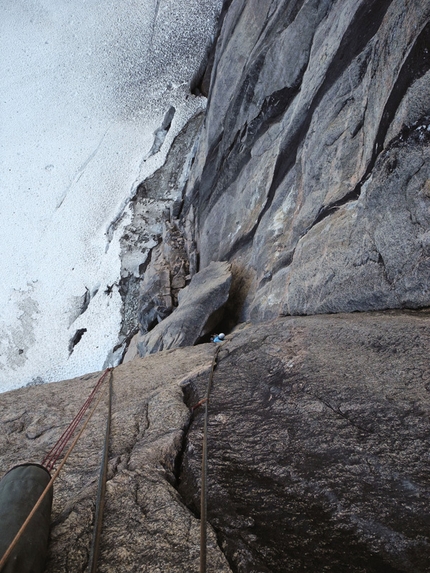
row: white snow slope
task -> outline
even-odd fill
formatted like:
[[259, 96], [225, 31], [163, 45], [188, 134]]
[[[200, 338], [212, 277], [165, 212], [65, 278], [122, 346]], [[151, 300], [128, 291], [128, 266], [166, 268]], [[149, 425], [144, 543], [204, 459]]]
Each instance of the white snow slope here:
[[[121, 318], [121, 301], [116, 284], [120, 275], [119, 243], [121, 225], [111, 239], [107, 233], [110, 224], [119, 214], [138, 183], [162, 164], [172, 140], [190, 116], [206, 102], [189, 94], [189, 81], [199, 65], [212, 35], [222, 0], [17, 0], [0, 0], [0, 265], [0, 392], [30, 383], [58, 380], [101, 369], [109, 353], [117, 342]], [[160, 151], [147, 161], [142, 161], [152, 145], [153, 135], [171, 104], [177, 109], [172, 126]], [[80, 330], [82, 338], [70, 354], [70, 339]]]

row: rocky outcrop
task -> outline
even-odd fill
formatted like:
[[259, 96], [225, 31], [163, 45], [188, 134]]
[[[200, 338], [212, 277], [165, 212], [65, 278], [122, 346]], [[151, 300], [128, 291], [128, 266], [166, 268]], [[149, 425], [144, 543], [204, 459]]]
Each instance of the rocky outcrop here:
[[[119, 352], [139, 325], [125, 364], [115, 369], [114, 415], [100, 571], [197, 572], [202, 414], [194, 407], [204, 395], [215, 346], [201, 344], [218, 325], [231, 334], [220, 349], [209, 410], [209, 571], [244, 573], [320, 571], [363, 573], [426, 573], [430, 546], [428, 451], [430, 324], [429, 320], [430, 222], [430, 4], [401, 0], [228, 0], [224, 4], [216, 45], [192, 87], [210, 95], [205, 119], [197, 115], [177, 138], [163, 168], [136, 187], [130, 222], [122, 243], [123, 261], [121, 287], [125, 310]], [[87, 396], [97, 377], [92, 375], [79, 380], [34, 387], [1, 396], [0, 456], [2, 472], [20, 461], [40, 460]], [[48, 573], [86, 570], [105, 412], [98, 410], [93, 425], [56, 487]], [[155, 135], [154, 151], [168, 130], [169, 117]], [[190, 347], [137, 357], [178, 346]]]
[[[429, 313], [391, 314], [359, 314], [287, 318], [256, 326], [243, 326], [221, 349], [212, 387], [209, 409], [208, 449], [209, 464], [208, 518], [217, 532], [219, 541], [235, 572], [298, 572], [311, 571], [385, 573], [423, 573], [428, 571], [430, 540], [430, 520], [428, 510], [430, 491], [428, 475], [430, 370], [427, 357], [430, 350]], [[195, 511], [198, 507], [203, 416], [199, 413], [188, 432], [179, 491]], [[191, 404], [206, 394], [207, 376], [200, 376], [188, 384], [187, 395]]]
[[242, 319], [263, 320], [283, 314], [302, 314], [426, 306], [430, 304], [428, 235], [429, 225], [430, 55], [430, 5], [402, 0], [337, 0], [277, 1], [233, 0], [226, 14], [216, 48], [207, 113], [185, 198], [184, 215], [196, 222], [191, 232], [203, 268], [213, 260], [229, 260], [249, 276]]
[[225, 305], [228, 299], [232, 277], [229, 263], [214, 262], [194, 276], [189, 286], [179, 292], [178, 307], [171, 315], [156, 326], [148, 333], [138, 338], [137, 347], [140, 356], [144, 356], [161, 350], [193, 345], [211, 333], [216, 326], [221, 322]]
[[[191, 277], [214, 261], [229, 261], [233, 267], [236, 300], [234, 324], [241, 320], [261, 321], [284, 315], [377, 310], [392, 308], [422, 308], [429, 305], [430, 161], [430, 8], [427, 4], [407, 3], [402, 0], [306, 1], [278, 0], [269, 2], [234, 0], [225, 3], [216, 44], [200, 81], [206, 84], [211, 73], [208, 105], [202, 128], [192, 148], [192, 160], [187, 156], [182, 198], [175, 203], [175, 223], [184, 248], [179, 257]], [[160, 273], [158, 253], [164, 249], [159, 245], [146, 271], [149, 277], [156, 272], [161, 294], [167, 291], [162, 273], [172, 274], [170, 261]], [[153, 317], [144, 299], [140, 315], [140, 329], [146, 332], [146, 322], [163, 318], [164, 300], [156, 303], [162, 314]], [[150, 288], [150, 300], [158, 298]]]
[[173, 142], [164, 165], [148, 178], [136, 185], [136, 191], [129, 204], [130, 220], [121, 239], [121, 277], [119, 285], [124, 307], [124, 314], [120, 336], [120, 344], [135, 332], [141, 319], [140, 327], [143, 332], [147, 331], [150, 324], [166, 317], [177, 304], [178, 291], [189, 282], [189, 254], [184, 245], [184, 234], [177, 220], [184, 190], [195, 152], [197, 136], [203, 120], [202, 113], [197, 113], [186, 125]]
[[140, 286], [139, 309], [139, 321], [141, 332], [146, 333], [170, 314], [178, 306], [178, 294], [190, 281], [188, 258], [185, 249], [183, 235], [176, 221], [164, 220], [163, 225], [163, 233], [159, 245], [151, 251], [151, 260]]

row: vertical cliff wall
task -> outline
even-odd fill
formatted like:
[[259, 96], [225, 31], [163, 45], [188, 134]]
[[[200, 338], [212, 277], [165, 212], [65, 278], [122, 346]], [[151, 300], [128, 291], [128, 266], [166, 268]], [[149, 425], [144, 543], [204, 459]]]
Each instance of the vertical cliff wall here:
[[[206, 117], [196, 115], [173, 144], [164, 168], [137, 186], [131, 220], [122, 241], [123, 339], [135, 330], [137, 313], [145, 346], [155, 349], [204, 341], [208, 332], [235, 321], [248, 320], [225, 338], [214, 374], [209, 414], [209, 572], [236, 572], [427, 573], [430, 542], [428, 453], [429, 445], [430, 338], [429, 309], [415, 310], [429, 305], [430, 207], [429, 145], [430, 135], [430, 4], [417, 0], [226, 0], [218, 37], [201, 75], [193, 80], [193, 90], [205, 93], [211, 77]], [[215, 345], [201, 345], [138, 358], [115, 369], [110, 458], [100, 562], [100, 571], [145, 571], [149, 573], [197, 571], [202, 413], [197, 404], [205, 396]], [[0, 405], [0, 470], [20, 461], [42, 459], [87, 396], [99, 376], [89, 375], [73, 381], [27, 388], [6, 394]], [[97, 477], [106, 408], [100, 408], [56, 487], [47, 571], [75, 573], [86, 570], [91, 537]], [[289, 316], [263, 322], [280, 314], [309, 314], [339, 311], [336, 316]], [[402, 307], [415, 309], [343, 314], [339, 312]], [[158, 243], [147, 259], [148, 244]]]
[[216, 45], [207, 111], [196, 157], [187, 187], [182, 215], [202, 268], [215, 260], [233, 261], [244, 301], [241, 318], [261, 320], [284, 314], [302, 314], [394, 308], [417, 308], [429, 305], [430, 205], [430, 4], [403, 0], [234, 0], [229, 4]]

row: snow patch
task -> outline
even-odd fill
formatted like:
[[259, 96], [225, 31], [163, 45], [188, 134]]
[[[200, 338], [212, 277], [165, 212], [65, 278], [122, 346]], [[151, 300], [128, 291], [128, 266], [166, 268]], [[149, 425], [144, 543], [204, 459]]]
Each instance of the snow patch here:
[[[0, 144], [0, 197], [1, 201], [0, 252], [3, 267], [0, 285], [0, 392], [34, 382], [58, 380], [101, 369], [116, 343], [121, 324], [121, 297], [118, 291], [121, 266], [119, 240], [129, 217], [127, 205], [138, 184], [162, 165], [172, 141], [189, 118], [205, 105], [205, 100], [190, 95], [188, 85], [203, 56], [221, 7], [221, 0], [156, 1], [136, 0], [86, 2], [82, 0], [16, 0], [0, 4], [0, 69], [2, 133]], [[144, 162], [154, 142], [154, 134], [172, 106], [176, 111], [155, 153]], [[69, 343], [79, 330], [83, 333], [70, 354]]]

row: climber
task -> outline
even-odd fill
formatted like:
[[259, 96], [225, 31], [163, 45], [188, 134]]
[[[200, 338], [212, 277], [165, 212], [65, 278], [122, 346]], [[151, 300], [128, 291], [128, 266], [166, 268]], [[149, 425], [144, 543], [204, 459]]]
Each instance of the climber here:
[[214, 343], [218, 343], [223, 342], [225, 338], [225, 334], [223, 333], [219, 333], [221, 334], [215, 335], [213, 336], [213, 340], [212, 340]]

